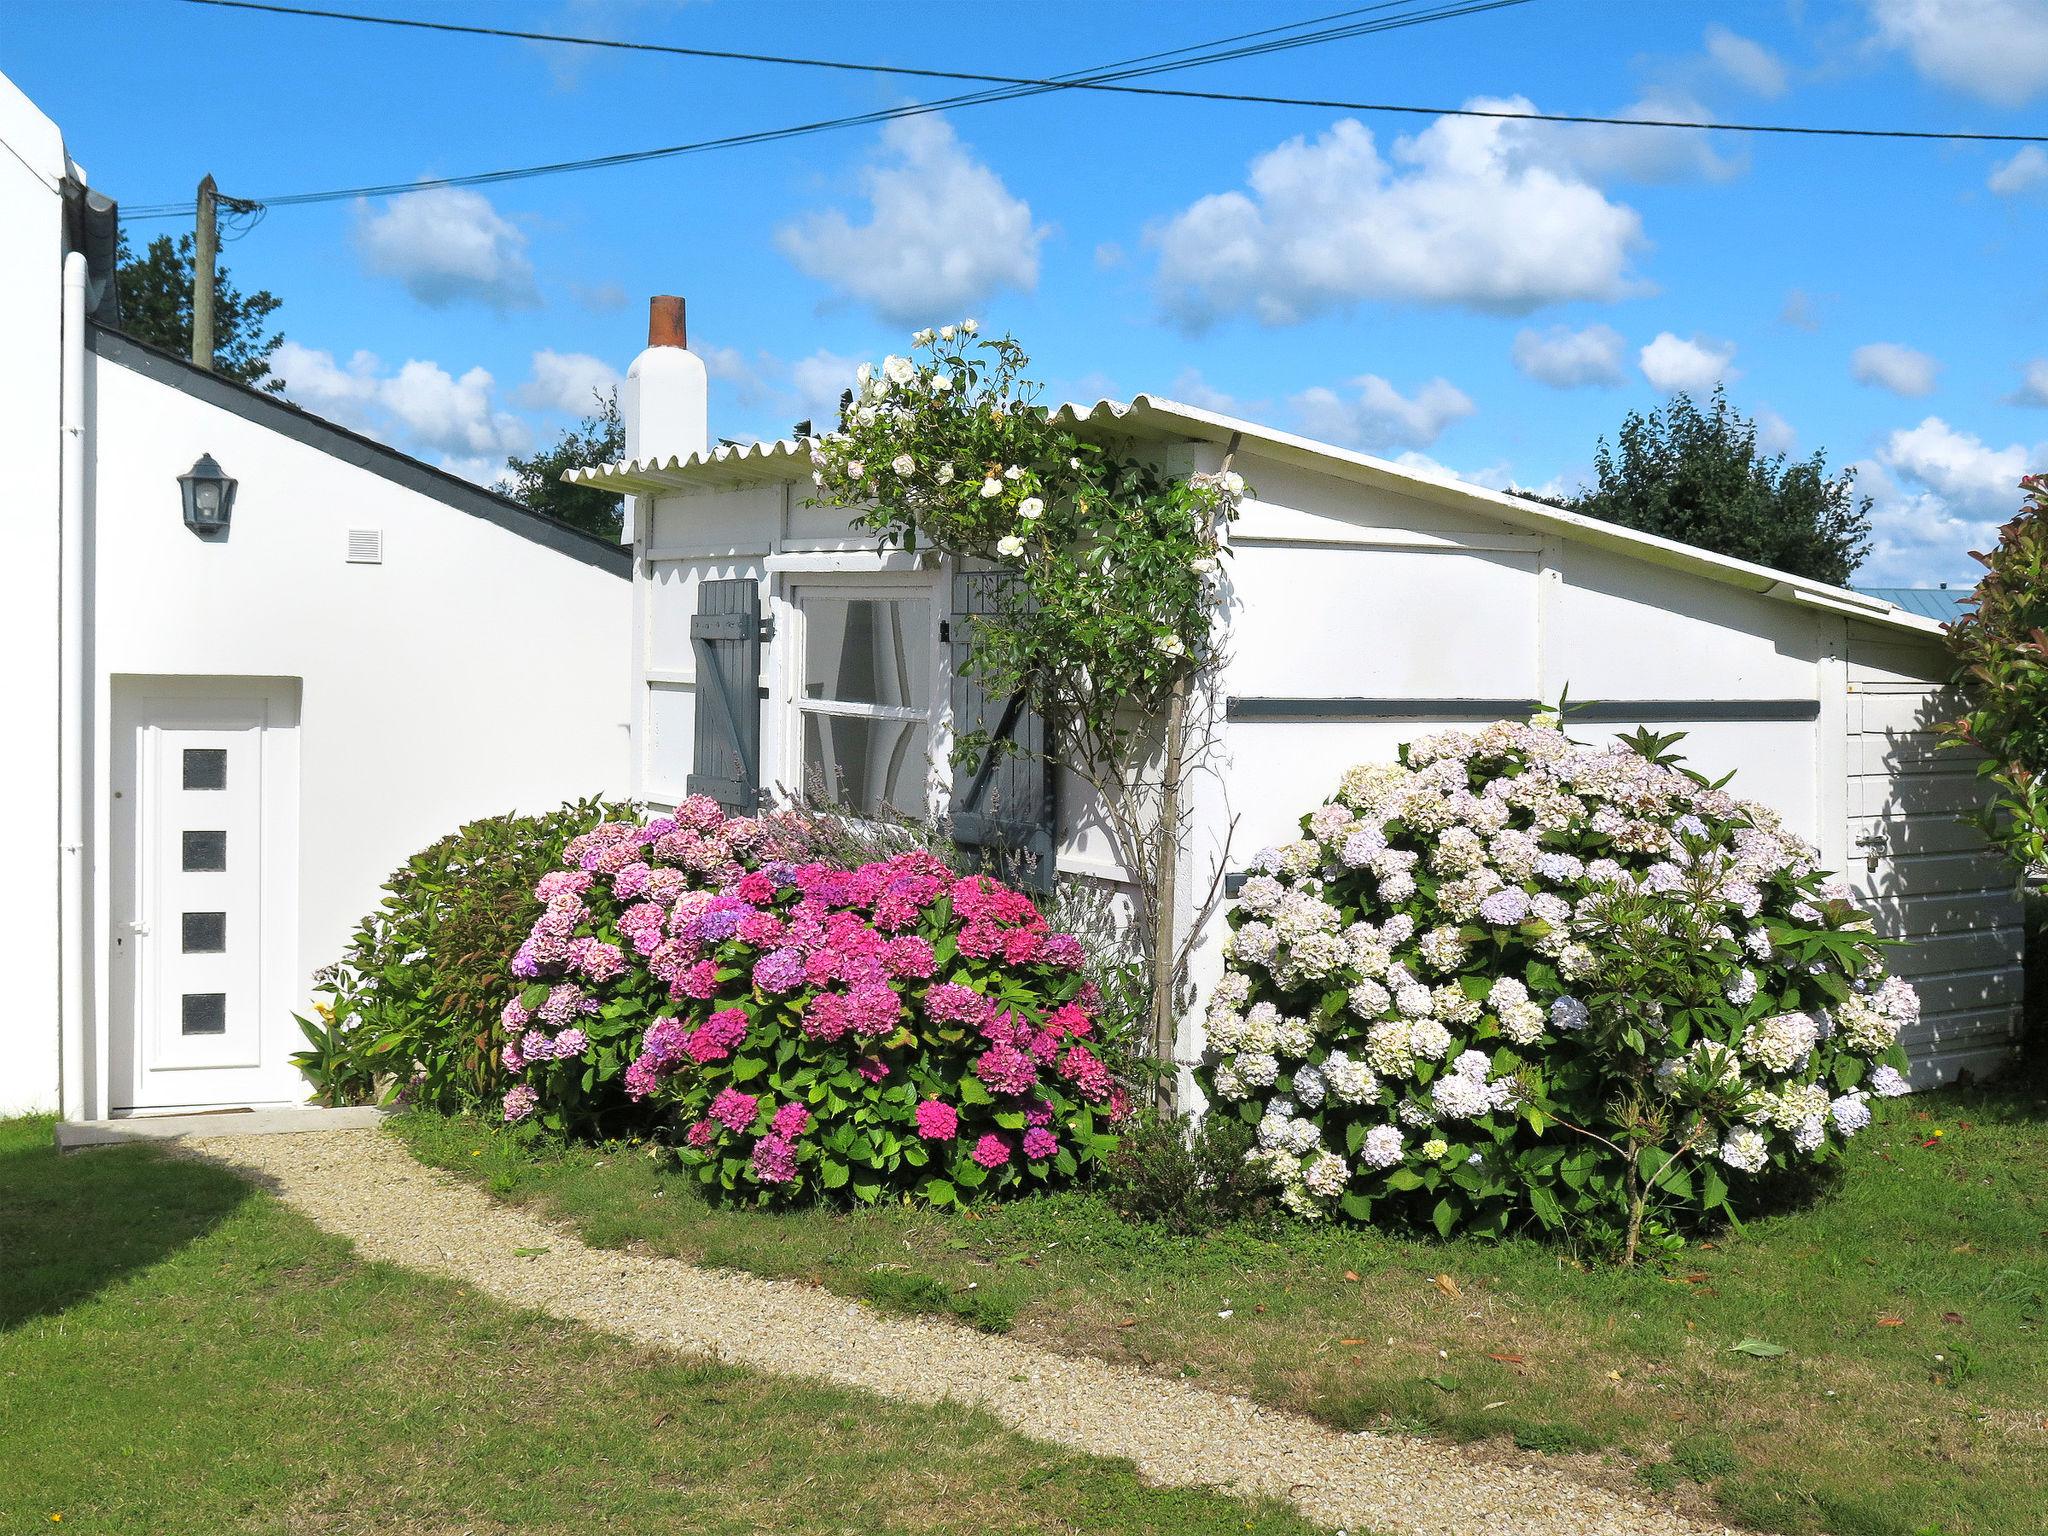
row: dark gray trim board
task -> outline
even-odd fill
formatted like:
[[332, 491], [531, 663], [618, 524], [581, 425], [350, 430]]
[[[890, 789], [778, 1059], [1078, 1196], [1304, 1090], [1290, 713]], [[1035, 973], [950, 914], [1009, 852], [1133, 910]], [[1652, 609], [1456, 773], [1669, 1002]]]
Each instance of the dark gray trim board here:
[[630, 579], [632, 562], [631, 548], [570, 527], [453, 474], [307, 412], [277, 396], [228, 379], [174, 355], [104, 327], [89, 326], [87, 342], [97, 356], [468, 515], [482, 519], [581, 563]]
[[[1500, 718], [1525, 718], [1541, 707], [1535, 700], [1253, 697], [1228, 699], [1225, 718], [1235, 721], [1324, 722], [1448, 720], [1489, 722]], [[1810, 721], [1820, 716], [1817, 699], [1757, 699], [1753, 700], [1599, 700], [1567, 705], [1565, 723], [1676, 723]]]

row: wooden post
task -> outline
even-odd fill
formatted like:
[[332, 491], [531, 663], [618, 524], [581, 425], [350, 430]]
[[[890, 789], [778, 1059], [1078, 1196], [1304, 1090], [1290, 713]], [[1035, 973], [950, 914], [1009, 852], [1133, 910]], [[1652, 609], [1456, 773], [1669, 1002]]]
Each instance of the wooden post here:
[[217, 189], [214, 177], [209, 173], [198, 186], [193, 278], [191, 361], [211, 371], [214, 361], [215, 315], [214, 311], [215, 277], [218, 249], [217, 214]]

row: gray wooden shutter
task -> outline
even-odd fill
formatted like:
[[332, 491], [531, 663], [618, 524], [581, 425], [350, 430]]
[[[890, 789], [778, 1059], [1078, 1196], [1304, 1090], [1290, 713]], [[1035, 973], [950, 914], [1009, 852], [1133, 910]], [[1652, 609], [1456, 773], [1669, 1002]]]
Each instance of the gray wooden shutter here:
[[987, 733], [991, 744], [968, 760], [954, 762], [950, 810], [951, 837], [960, 848], [978, 851], [986, 867], [1019, 885], [1042, 892], [1052, 889], [1056, 870], [1055, 813], [1051, 765], [1046, 758], [1045, 723], [1024, 690], [1005, 696], [990, 696], [970, 669], [975, 615], [995, 611], [1003, 584], [1020, 578], [1000, 572], [959, 572], [954, 575], [950, 618], [951, 702], [956, 735]]
[[760, 789], [760, 708], [758, 695], [761, 651], [760, 595], [757, 583], [750, 579], [701, 580], [690, 632], [696, 675], [693, 738], [693, 770], [687, 778], [688, 793], [708, 795], [729, 810], [750, 814], [758, 808]]

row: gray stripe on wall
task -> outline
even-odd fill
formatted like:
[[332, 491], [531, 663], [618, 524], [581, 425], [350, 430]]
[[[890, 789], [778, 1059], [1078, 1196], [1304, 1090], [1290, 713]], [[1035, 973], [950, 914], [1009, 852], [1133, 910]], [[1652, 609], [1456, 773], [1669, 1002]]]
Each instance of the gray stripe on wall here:
[[[1237, 721], [1304, 722], [1461, 720], [1480, 721], [1526, 717], [1540, 708], [1536, 700], [1454, 699], [1239, 697], [1227, 700], [1226, 719]], [[1601, 700], [1570, 704], [1566, 714], [1566, 723], [1675, 723], [1807, 721], [1819, 719], [1819, 702], [1813, 699], [1661, 700]]]

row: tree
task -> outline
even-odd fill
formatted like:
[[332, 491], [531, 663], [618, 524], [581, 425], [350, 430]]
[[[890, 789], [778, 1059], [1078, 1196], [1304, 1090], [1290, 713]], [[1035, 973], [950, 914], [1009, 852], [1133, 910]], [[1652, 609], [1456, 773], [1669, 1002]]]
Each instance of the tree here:
[[622, 497], [592, 488], [565, 484], [560, 477], [569, 469], [613, 462], [625, 456], [625, 431], [616, 389], [592, 393], [598, 410], [564, 431], [555, 443], [528, 458], [510, 457], [507, 463], [515, 478], [508, 494], [530, 508], [582, 531], [616, 539], [622, 527]]
[[[137, 259], [123, 230], [117, 238], [116, 273], [121, 330], [132, 337], [184, 357], [191, 355], [194, 278], [193, 236], [158, 236]], [[273, 392], [282, 391], [283, 381], [271, 376], [268, 358], [284, 339], [281, 331], [264, 335], [265, 323], [283, 302], [264, 289], [245, 296], [233, 283], [226, 267], [217, 264], [214, 277], [215, 307], [215, 370], [223, 376]]]
[[1612, 447], [1603, 437], [1596, 456], [1597, 483], [1561, 503], [1576, 512], [1830, 584], [1843, 585], [1868, 552], [1870, 498], [1855, 496], [1853, 470], [1829, 475], [1823, 451], [1800, 463], [1759, 452], [1755, 422], [1734, 412], [1718, 387], [1705, 413], [1684, 393], [1675, 394], [1661, 411], [1628, 414]]
[[2048, 476], [2030, 476], [2019, 482], [2027, 503], [2000, 531], [1999, 545], [1990, 553], [1971, 553], [1986, 569], [1975, 591], [1973, 609], [1948, 627], [1948, 641], [1957, 663], [1955, 681], [1965, 700], [1965, 713], [1940, 727], [1948, 745], [1983, 752], [1978, 774], [1990, 781], [1991, 795], [1976, 821], [1991, 841], [2025, 870], [2048, 869]]

